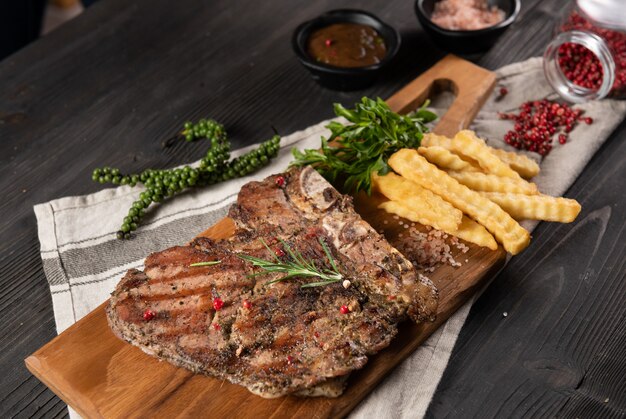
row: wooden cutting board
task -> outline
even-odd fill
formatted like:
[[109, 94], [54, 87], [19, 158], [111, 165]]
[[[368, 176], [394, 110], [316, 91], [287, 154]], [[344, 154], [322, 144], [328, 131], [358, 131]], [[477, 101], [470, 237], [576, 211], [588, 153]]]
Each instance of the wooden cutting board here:
[[[235, 415], [240, 418], [277, 417], [310, 417], [320, 418], [345, 416], [397, 365], [407, 357], [502, 266], [506, 254], [501, 248], [495, 251], [471, 245], [467, 254], [454, 253], [463, 265], [457, 269], [444, 264], [429, 275], [439, 290], [440, 298], [437, 319], [432, 323], [416, 325], [406, 321], [389, 348], [372, 357], [365, 367], [350, 376], [345, 394], [337, 398], [310, 398], [284, 397], [270, 400], [255, 396], [242, 387], [209, 377], [193, 374], [147, 355], [140, 350], [116, 338], [108, 327], [103, 304], [26, 359], [25, 363], [30, 371], [84, 417], [95, 418], [166, 417], [226, 417]], [[493, 73], [454, 56], [448, 56], [387, 100], [396, 112], [407, 112], [421, 105], [424, 100], [443, 90], [452, 90], [457, 98], [433, 131], [450, 136], [468, 126], [493, 89], [496, 77]], [[394, 244], [407, 240], [405, 228], [395, 219], [377, 208], [378, 197], [356, 196], [355, 205], [359, 213]], [[201, 234], [216, 239], [228, 237], [233, 233], [234, 226], [231, 220], [225, 219]]]

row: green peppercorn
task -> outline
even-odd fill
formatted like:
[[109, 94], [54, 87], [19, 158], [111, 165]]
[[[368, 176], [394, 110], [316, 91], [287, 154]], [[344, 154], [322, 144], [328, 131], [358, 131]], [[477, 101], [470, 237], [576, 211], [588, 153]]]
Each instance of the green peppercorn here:
[[130, 232], [136, 229], [147, 208], [154, 202], [159, 202], [165, 198], [176, 194], [190, 187], [199, 187], [246, 175], [269, 163], [270, 159], [278, 153], [280, 137], [275, 136], [259, 145], [256, 149], [252, 150], [241, 156], [230, 161], [230, 144], [223, 126], [212, 119], [202, 119], [195, 125], [189, 121], [185, 122], [181, 134], [187, 141], [203, 138], [208, 138], [210, 146], [197, 168], [187, 165], [182, 168], [163, 170], [147, 169], [139, 174], [127, 175], [122, 175], [119, 169], [107, 167], [94, 169], [92, 173], [92, 179], [102, 183], [111, 182], [115, 184], [127, 184], [132, 187], [141, 182], [147, 189], [139, 194], [138, 198], [132, 205], [123, 221], [122, 226], [115, 236], [126, 239], [131, 237]]

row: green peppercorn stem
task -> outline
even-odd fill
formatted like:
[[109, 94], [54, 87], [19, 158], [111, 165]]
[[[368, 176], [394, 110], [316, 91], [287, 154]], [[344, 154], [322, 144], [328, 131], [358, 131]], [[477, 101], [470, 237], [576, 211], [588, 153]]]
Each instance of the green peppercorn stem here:
[[130, 239], [132, 231], [138, 228], [147, 208], [154, 202], [160, 202], [165, 199], [176, 195], [190, 188], [196, 188], [247, 175], [268, 164], [272, 158], [276, 156], [280, 148], [280, 136], [276, 135], [261, 144], [256, 148], [234, 159], [230, 160], [230, 145], [223, 125], [211, 119], [202, 119], [196, 124], [185, 122], [181, 134], [186, 141], [194, 141], [198, 139], [205, 138], [210, 141], [211, 145], [198, 167], [185, 166], [181, 168], [157, 170], [147, 169], [140, 173], [132, 174], [123, 174], [119, 168], [106, 167], [93, 169], [92, 180], [101, 184], [110, 183], [117, 185], [128, 185], [133, 187], [141, 182], [146, 189], [138, 195], [137, 199], [130, 207], [116, 235], [118, 239]]

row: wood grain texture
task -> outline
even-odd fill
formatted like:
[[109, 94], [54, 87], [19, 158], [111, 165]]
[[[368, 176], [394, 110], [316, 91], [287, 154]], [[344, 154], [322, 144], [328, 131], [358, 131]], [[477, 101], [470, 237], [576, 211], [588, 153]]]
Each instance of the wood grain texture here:
[[[115, 337], [109, 328], [102, 305], [26, 359], [27, 368], [85, 418], [115, 418], [161, 416], [196, 417], [206, 411], [228, 416], [237, 410], [239, 418], [275, 415], [279, 417], [307, 417], [328, 418], [345, 416], [396, 366], [405, 359], [503, 265], [506, 253], [502, 250], [493, 251], [470, 244], [469, 252], [463, 254], [457, 249], [453, 250], [453, 257], [470, 261], [459, 268], [443, 265], [429, 275], [439, 290], [440, 299], [435, 323], [403, 324], [397, 337], [388, 348], [370, 359], [366, 367], [350, 377], [346, 391], [339, 398], [309, 398], [287, 397], [269, 400], [253, 395], [245, 388], [212, 378], [194, 374], [148, 356]], [[443, 86], [452, 86], [458, 96], [434, 129], [435, 133], [447, 133], [468, 127], [472, 119], [466, 115], [474, 115], [491, 92], [495, 81], [495, 74], [451, 55], [444, 58], [432, 68], [387, 100], [394, 111], [408, 112], [421, 105], [428, 94]], [[355, 198], [355, 208], [360, 215], [399, 249], [402, 242], [412, 241], [404, 228], [393, 216], [377, 208], [383, 197], [360, 194]], [[225, 218], [199, 235], [217, 240], [230, 237], [236, 230], [232, 220]], [[404, 252], [409, 259], [417, 260], [418, 256]], [[135, 371], [150, 371], [139, 377]], [[237, 406], [247, 406], [243, 411]]]
[[[414, 15], [412, 2], [357, 0], [348, 3], [325, 0], [305, 3], [280, 0], [255, 5], [239, 0], [181, 0], [174, 6], [167, 0], [102, 0], [76, 19], [0, 63], [0, 327], [0, 417], [65, 417], [65, 404], [26, 370], [22, 359], [56, 335], [49, 291], [43, 272], [32, 205], [59, 197], [95, 192], [101, 188], [90, 181], [91, 168], [107, 164], [137, 171], [148, 167], [169, 167], [197, 159], [204, 151], [202, 144], [180, 144], [163, 150], [160, 143], [179, 128], [181, 120], [209, 116], [224, 122], [237, 146], [251, 144], [272, 135], [272, 125], [285, 134], [332, 116], [330, 102], [353, 103], [363, 95], [387, 97], [445, 56], [422, 31]], [[560, 409], [570, 417], [589, 417], [586, 406], [594, 406], [594, 417], [618, 416], [626, 404], [622, 397], [597, 397], [604, 390], [626, 392], [617, 377], [625, 377], [624, 346], [617, 326], [623, 319], [626, 250], [619, 245], [624, 237], [624, 167], [626, 128], [623, 124], [607, 141], [567, 195], [584, 203], [582, 218], [599, 208], [612, 207], [609, 225], [598, 242], [600, 251], [591, 255], [587, 239], [569, 241], [567, 247], [552, 247], [578, 225], [542, 225], [534, 233], [534, 242], [526, 252], [517, 256], [479, 301], [468, 320], [430, 410], [429, 417], [469, 417], [496, 416], [525, 416], [548, 417]], [[339, 6], [369, 9], [402, 32], [402, 49], [393, 64], [370, 89], [351, 93], [333, 92], [317, 86], [293, 56], [290, 46], [291, 29], [313, 16]], [[521, 15], [490, 51], [471, 59], [488, 70], [539, 55], [552, 36], [552, 29], [568, 0], [522, 0]], [[526, 368], [523, 360], [534, 356], [546, 340], [550, 358], [564, 363], [583, 379], [580, 386], [557, 386], [554, 378], [530, 379], [519, 385]], [[564, 266], [568, 275], [562, 292], [551, 299], [551, 315], [538, 318], [544, 296], [524, 291], [533, 283], [546, 283]], [[569, 332], [579, 330], [576, 340], [559, 339], [550, 322], [556, 316], [568, 321]], [[512, 329], [500, 315], [511, 308], [533, 328], [526, 333], [526, 323]], [[533, 269], [532, 278], [524, 280], [518, 269], [529, 270], [537, 264], [537, 255], [550, 251], [553, 257], [541, 259], [542, 269]], [[570, 373], [557, 369], [543, 369], [562, 381]], [[589, 263], [583, 271], [569, 264], [584, 257]], [[584, 362], [571, 363], [572, 353], [585, 352]], [[583, 277], [588, 285], [572, 299]], [[593, 336], [582, 334], [584, 330], [593, 331]]]
[[442, 92], [447, 91], [454, 93], [455, 99], [450, 107], [436, 125], [435, 133], [452, 137], [459, 131], [469, 126], [469, 125], [489, 96], [484, 92], [491, 92], [495, 82], [495, 74], [453, 55], [448, 55], [395, 94], [387, 101], [391, 109], [399, 113], [407, 113], [419, 107], [426, 99], [431, 98]]

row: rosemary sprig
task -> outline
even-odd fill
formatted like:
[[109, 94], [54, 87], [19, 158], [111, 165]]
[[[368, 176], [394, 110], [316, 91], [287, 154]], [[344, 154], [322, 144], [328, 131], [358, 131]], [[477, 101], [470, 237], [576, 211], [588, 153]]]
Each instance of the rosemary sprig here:
[[215, 261], [210, 261], [193, 263], [188, 266], [190, 267], [195, 267], [212, 266], [221, 263], [221, 260], [217, 260]]
[[268, 251], [274, 256], [274, 260], [270, 261], [252, 256], [248, 255], [238, 255], [240, 258], [252, 263], [253, 266], [259, 267], [264, 271], [250, 275], [250, 277], [278, 272], [287, 274], [285, 276], [267, 282], [267, 285], [296, 277], [312, 277], [321, 279], [321, 281], [314, 282], [301, 285], [301, 288], [308, 288], [326, 285], [342, 281], [344, 277], [339, 271], [335, 261], [324, 241], [320, 237], [318, 240], [325, 254], [332, 269], [320, 268], [316, 265], [314, 261], [305, 259], [300, 252], [291, 248], [285, 241], [280, 240], [290, 260], [286, 261], [280, 260], [261, 237], [261, 241]]

